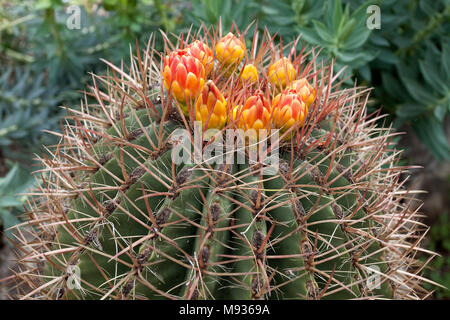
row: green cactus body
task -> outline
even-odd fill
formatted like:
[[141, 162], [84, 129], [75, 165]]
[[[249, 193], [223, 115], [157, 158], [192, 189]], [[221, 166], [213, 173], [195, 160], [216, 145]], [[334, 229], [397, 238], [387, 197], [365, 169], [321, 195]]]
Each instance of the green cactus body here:
[[[182, 107], [171, 95], [170, 83], [176, 87], [178, 101], [184, 92], [191, 94], [201, 90], [193, 85], [202, 82], [201, 61], [183, 51], [166, 59], [180, 59], [180, 66], [190, 72], [189, 81], [173, 74], [179, 70], [171, 64], [158, 71], [152, 53], [137, 59], [129, 72], [115, 68], [122, 78], [104, 78], [105, 87], [92, 86], [97, 102], [74, 114], [75, 123], [68, 123], [62, 140], [50, 158], [43, 156], [42, 163], [47, 172], [40, 197], [34, 201], [30, 213], [33, 239], [17, 241], [23, 243], [21, 261], [29, 271], [18, 274], [17, 280], [31, 287], [21, 298], [84, 299], [324, 299], [420, 298], [423, 292], [420, 281], [410, 269], [416, 266], [414, 255], [419, 249], [415, 238], [417, 214], [408, 204], [399, 179], [403, 169], [396, 166], [396, 155], [388, 152], [390, 134], [367, 119], [365, 91], [336, 89], [327, 68], [311, 73], [314, 61], [303, 66], [304, 57], [293, 58], [292, 69], [305, 71], [302, 79], [309, 79], [314, 86], [308, 87], [309, 101], [316, 101], [296, 116], [295, 110], [306, 106], [296, 100], [285, 115], [271, 109], [270, 101], [281, 89], [265, 82], [263, 74], [258, 90], [239, 79], [239, 70], [234, 77], [214, 68], [208, 76], [208, 86], [223, 93], [206, 94], [198, 110], [187, 102]], [[288, 123], [292, 131], [290, 136], [278, 140], [279, 162], [276, 170], [268, 171], [264, 160], [250, 160], [249, 143], [244, 146], [244, 163], [212, 161], [220, 154], [216, 151], [200, 161], [190, 158], [180, 164], [173, 160], [180, 144], [173, 133], [181, 128], [194, 146], [194, 120], [206, 121], [216, 115], [227, 117], [227, 129], [268, 128], [275, 132], [275, 123]], [[266, 70], [274, 54], [271, 46], [261, 46], [259, 67]], [[200, 153], [211, 150], [219, 136], [226, 137], [224, 130], [213, 139], [200, 139]], [[280, 107], [286, 107], [286, 100], [278, 99]], [[233, 40], [240, 49], [243, 45], [237, 38]], [[228, 156], [239, 157], [234, 149]], [[271, 139], [268, 147], [276, 147]], [[219, 113], [226, 108], [227, 115]]]

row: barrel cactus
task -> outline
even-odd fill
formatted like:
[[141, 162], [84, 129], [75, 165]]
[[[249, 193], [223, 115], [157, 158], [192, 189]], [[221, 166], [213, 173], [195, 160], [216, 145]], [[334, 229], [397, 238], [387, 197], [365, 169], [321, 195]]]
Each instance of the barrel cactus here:
[[425, 265], [416, 259], [424, 232], [412, 191], [404, 188], [406, 168], [398, 165], [399, 155], [391, 141], [395, 133], [379, 125], [381, 116], [367, 113], [368, 89], [357, 87], [344, 89], [332, 66], [317, 62], [315, 49], [297, 51], [299, 42], [278, 46], [269, 33], [254, 33], [252, 42], [245, 42], [245, 34], [233, 29], [223, 37], [221, 29], [204, 28], [199, 32], [182, 36], [171, 44], [166, 36], [166, 52], [158, 53], [149, 44], [142, 54], [138, 49], [127, 68], [106, 62], [111, 70], [105, 75], [93, 75], [91, 86], [79, 108], [70, 110], [58, 144], [40, 158], [42, 169], [37, 172], [42, 186], [31, 196], [26, 227], [19, 226], [12, 240], [19, 249], [20, 270], [15, 277], [23, 291], [20, 297], [26, 299], [353, 299], [394, 298], [419, 299], [427, 296], [421, 274]]

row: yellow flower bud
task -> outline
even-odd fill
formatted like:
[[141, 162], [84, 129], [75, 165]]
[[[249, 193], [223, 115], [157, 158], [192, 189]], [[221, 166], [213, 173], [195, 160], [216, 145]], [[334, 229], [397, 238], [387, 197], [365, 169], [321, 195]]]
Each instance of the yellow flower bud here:
[[246, 64], [242, 71], [241, 77], [241, 81], [244, 82], [251, 84], [256, 83], [258, 80], [258, 72], [256, 66], [252, 64]]

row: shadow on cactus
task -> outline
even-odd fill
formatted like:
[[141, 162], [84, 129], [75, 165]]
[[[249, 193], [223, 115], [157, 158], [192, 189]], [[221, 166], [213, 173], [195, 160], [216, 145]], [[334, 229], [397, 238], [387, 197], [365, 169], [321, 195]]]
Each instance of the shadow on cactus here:
[[424, 265], [415, 259], [416, 252], [425, 251], [419, 247], [425, 228], [420, 222], [412, 190], [404, 190], [401, 176], [408, 168], [396, 166], [400, 153], [392, 149], [390, 129], [376, 127], [377, 115], [367, 115], [366, 108], [369, 90], [357, 87], [343, 90], [331, 65], [317, 65], [315, 49], [297, 51], [298, 40], [286, 45], [276, 45], [268, 32], [251, 34], [253, 42], [245, 44], [245, 35], [251, 30], [222, 32], [220, 25], [217, 29], [204, 27], [196, 33], [181, 36], [172, 44], [165, 35], [166, 52], [161, 54], [152, 49], [152, 37], [144, 52], [132, 57], [128, 69], [109, 64], [110, 72], [105, 76], [94, 76], [89, 95], [98, 99], [94, 104], [83, 103], [80, 110], [72, 110], [58, 145], [41, 162], [47, 177], [33, 199], [26, 226], [19, 226], [13, 241], [20, 250], [20, 271], [15, 279], [23, 290], [19, 296], [25, 299], [351, 299], [395, 298], [418, 299], [428, 296], [421, 275]]

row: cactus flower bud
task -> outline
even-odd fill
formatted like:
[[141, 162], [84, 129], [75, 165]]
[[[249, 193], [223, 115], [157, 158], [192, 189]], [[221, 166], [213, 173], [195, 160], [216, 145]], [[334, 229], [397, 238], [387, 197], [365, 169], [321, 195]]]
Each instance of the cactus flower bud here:
[[254, 129], [259, 137], [259, 129], [267, 129], [269, 132], [271, 125], [271, 108], [269, 100], [264, 97], [263, 91], [257, 90], [255, 94], [248, 98], [242, 107], [237, 107], [233, 110], [234, 118], [238, 118], [237, 125], [240, 128], [245, 130]]
[[196, 40], [187, 47], [186, 50], [194, 57], [201, 61], [205, 69], [206, 75], [208, 75], [212, 69], [213, 67], [213, 55], [211, 50], [207, 44], [201, 41], [197, 40]]
[[268, 69], [268, 75], [270, 83], [279, 89], [283, 89], [291, 82], [295, 79], [296, 73], [295, 69], [291, 62], [287, 57], [283, 57], [272, 64]]
[[[276, 96], [273, 100], [272, 106], [273, 112], [273, 124], [275, 128], [280, 129], [281, 133], [284, 133], [294, 125], [297, 124], [300, 126], [302, 126], [305, 120], [308, 110], [305, 103], [294, 89], [287, 89]], [[287, 138], [290, 138], [290, 134]]]
[[257, 82], [258, 80], [258, 72], [256, 66], [252, 64], [246, 64], [242, 71], [241, 77], [241, 81], [252, 84]]
[[205, 81], [205, 69], [200, 60], [191, 55], [187, 50], [178, 50], [173, 52], [172, 52], [164, 58], [164, 71], [163, 69], [164, 84], [165, 88], [170, 91], [175, 98], [180, 104], [185, 115], [188, 115], [187, 101], [196, 99], [196, 98], [200, 93]]
[[309, 108], [313, 102], [316, 96], [316, 93], [314, 89], [308, 82], [305, 78], [301, 78], [301, 79], [293, 81], [289, 86], [289, 88], [293, 89], [299, 94], [301, 98], [305, 103], [307, 108]]
[[227, 119], [227, 111], [226, 107], [227, 103], [224, 97], [212, 80], [209, 80], [202, 89], [201, 93], [198, 97], [195, 106], [195, 115], [197, 121], [202, 121], [202, 125], [203, 124], [207, 123], [207, 129], [215, 128], [216, 129], [221, 129], [225, 126]]
[[227, 67], [233, 66], [234, 67], [238, 65], [242, 60], [244, 56], [245, 50], [245, 44], [230, 32], [225, 36], [220, 39], [215, 46], [215, 52], [217, 60], [222, 64]]

